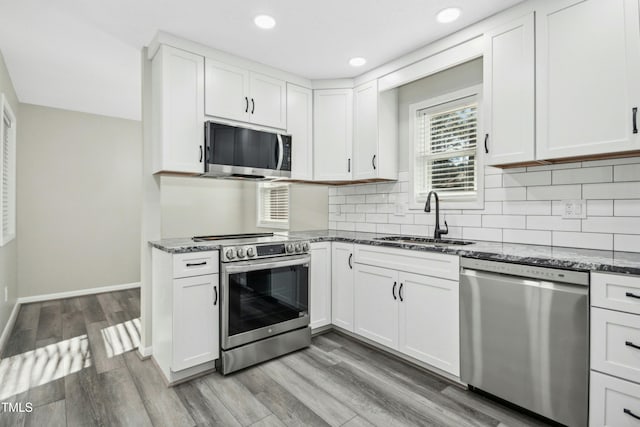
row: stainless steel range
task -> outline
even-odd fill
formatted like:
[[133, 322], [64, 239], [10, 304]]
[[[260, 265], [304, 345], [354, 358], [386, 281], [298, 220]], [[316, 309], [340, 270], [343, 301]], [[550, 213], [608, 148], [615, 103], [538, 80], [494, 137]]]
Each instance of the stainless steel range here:
[[290, 239], [285, 236], [262, 235], [238, 236], [232, 240], [223, 239], [220, 243], [221, 335], [221, 353], [218, 369], [224, 375], [269, 359], [309, 346], [311, 339], [309, 311], [309, 290], [310, 246], [308, 241]]

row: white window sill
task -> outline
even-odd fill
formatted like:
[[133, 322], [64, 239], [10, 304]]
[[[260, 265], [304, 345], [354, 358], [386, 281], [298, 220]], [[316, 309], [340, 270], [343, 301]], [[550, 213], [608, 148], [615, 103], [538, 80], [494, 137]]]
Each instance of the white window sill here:
[[256, 227], [269, 228], [273, 228], [289, 230], [289, 223], [274, 222], [258, 221], [256, 225], [258, 226]]

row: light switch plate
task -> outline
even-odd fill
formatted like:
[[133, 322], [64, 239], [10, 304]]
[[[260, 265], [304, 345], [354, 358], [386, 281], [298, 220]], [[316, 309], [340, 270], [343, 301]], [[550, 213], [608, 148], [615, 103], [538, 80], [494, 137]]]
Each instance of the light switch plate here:
[[562, 200], [563, 206], [563, 211], [562, 218], [565, 219], [582, 219], [586, 218], [586, 200]]
[[395, 204], [395, 210], [394, 215], [397, 216], [406, 216], [407, 204], [408, 203], [403, 202], [399, 202]]

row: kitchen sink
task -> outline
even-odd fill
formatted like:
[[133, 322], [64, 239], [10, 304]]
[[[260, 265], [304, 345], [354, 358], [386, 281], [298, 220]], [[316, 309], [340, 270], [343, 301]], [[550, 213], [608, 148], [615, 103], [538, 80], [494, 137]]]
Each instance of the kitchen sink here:
[[389, 236], [374, 239], [374, 240], [395, 242], [400, 243], [417, 245], [432, 246], [462, 246], [472, 244], [475, 242], [461, 240], [445, 239], [437, 239], [420, 237], [408, 236]]

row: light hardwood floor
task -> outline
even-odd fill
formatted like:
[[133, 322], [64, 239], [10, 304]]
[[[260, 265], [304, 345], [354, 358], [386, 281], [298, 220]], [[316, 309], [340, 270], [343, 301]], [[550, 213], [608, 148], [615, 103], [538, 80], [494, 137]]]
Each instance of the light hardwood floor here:
[[349, 426], [539, 426], [545, 424], [457, 386], [335, 332], [315, 337], [311, 347], [225, 377], [214, 373], [172, 388], [165, 387], [160, 374], [150, 360], [141, 361], [132, 349], [139, 341], [139, 290], [129, 290], [21, 306], [18, 318], [0, 361], [0, 402], [32, 403], [35, 409], [29, 413], [6, 413], [0, 408], [0, 426]]

